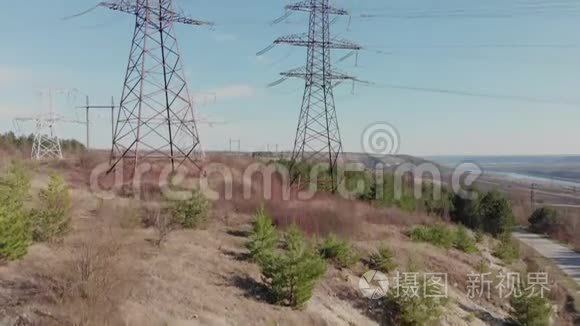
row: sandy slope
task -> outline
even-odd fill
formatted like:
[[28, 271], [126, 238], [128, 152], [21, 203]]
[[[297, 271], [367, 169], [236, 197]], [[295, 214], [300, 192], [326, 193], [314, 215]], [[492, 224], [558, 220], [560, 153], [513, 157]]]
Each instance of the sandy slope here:
[[[74, 205], [74, 231], [62, 244], [35, 244], [23, 261], [0, 267], [0, 325], [65, 325], [69, 322], [78, 322], [82, 317], [96, 314], [105, 319], [100, 324], [123, 325], [380, 325], [383, 317], [375, 310], [377, 303], [363, 298], [358, 291], [358, 276], [352, 271], [341, 271], [331, 267], [315, 291], [314, 297], [303, 311], [272, 305], [267, 301], [258, 266], [247, 259], [243, 244], [251, 221], [251, 216], [232, 213], [226, 221], [218, 215], [206, 231], [173, 231], [162, 248], [156, 248], [147, 240], [155, 237], [155, 230], [138, 228], [130, 229], [118, 227], [128, 201], [122, 199], [100, 203], [78, 184], [73, 191]], [[65, 273], [60, 271], [86, 247], [93, 248], [111, 247], [115, 250], [106, 251], [104, 269], [110, 273], [99, 282], [100, 296], [110, 298], [109, 302], [101, 303], [95, 308], [84, 306], [77, 302], [62, 304], [51, 295]], [[355, 242], [356, 246], [366, 250], [376, 247], [378, 242], [388, 240], [402, 260], [412, 255], [418, 257], [433, 271], [447, 271], [458, 274], [470, 272], [477, 259], [455, 251], [448, 252], [408, 241], [397, 229], [387, 225], [369, 225], [364, 238]], [[505, 311], [490, 304], [477, 303], [466, 297], [459, 284], [450, 290], [452, 298], [441, 322], [442, 325], [477, 325], [494, 324], [506, 316]], [[33, 183], [39, 187], [46, 182], [44, 176]]]

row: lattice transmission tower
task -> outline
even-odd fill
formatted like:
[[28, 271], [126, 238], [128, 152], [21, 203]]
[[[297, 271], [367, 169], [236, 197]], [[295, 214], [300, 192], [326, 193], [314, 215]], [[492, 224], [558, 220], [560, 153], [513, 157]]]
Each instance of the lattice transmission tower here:
[[33, 117], [19, 117], [14, 119], [15, 124], [30, 121], [34, 121], [35, 127], [34, 136], [32, 146], [31, 159], [40, 161], [45, 160], [62, 160], [63, 158], [61, 147], [60, 140], [56, 131], [56, 125], [60, 118], [54, 114], [40, 114]]
[[135, 15], [135, 27], [113, 140], [111, 155], [111, 170], [125, 160], [134, 163], [133, 168], [137, 168], [138, 161], [145, 158], [169, 160], [173, 168], [186, 162], [196, 163], [193, 157], [201, 147], [196, 120], [173, 25], [177, 23], [199, 26], [212, 24], [208, 22], [193, 19], [175, 10], [172, 0], [122, 0], [99, 3], [103, 7]]
[[329, 4], [329, 0], [305, 0], [285, 7], [288, 14], [294, 11], [309, 13], [309, 29], [307, 33], [293, 35], [281, 37], [275, 40], [273, 44], [288, 44], [307, 48], [307, 58], [305, 66], [282, 73], [283, 79], [272, 84], [277, 84], [289, 77], [296, 77], [305, 79], [305, 86], [291, 161], [291, 171], [299, 161], [328, 161], [333, 187], [335, 191], [337, 184], [337, 165], [343, 150], [338, 119], [336, 112], [333, 90], [336, 85], [346, 80], [357, 80], [353, 77], [333, 70], [331, 60], [331, 49], [360, 50], [361, 46], [347, 40], [331, 37], [331, 16], [340, 16], [349, 15], [346, 10], [334, 7]]
[[68, 120], [54, 111], [53, 97], [55, 93], [60, 94], [64, 94], [70, 97], [77, 90], [57, 90], [50, 89], [40, 92], [41, 97], [45, 95], [48, 96], [48, 110], [32, 116], [15, 118], [14, 122], [18, 129], [21, 129], [20, 123], [33, 121], [35, 125], [31, 155], [32, 160], [62, 160], [63, 156], [61, 146], [61, 142], [57, 130], [57, 124], [62, 123], [67, 123], [84, 124], [76, 120]]

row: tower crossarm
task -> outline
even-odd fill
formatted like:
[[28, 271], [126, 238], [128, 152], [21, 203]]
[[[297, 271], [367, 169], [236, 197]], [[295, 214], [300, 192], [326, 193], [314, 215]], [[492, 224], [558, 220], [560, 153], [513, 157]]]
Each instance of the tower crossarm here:
[[363, 48], [361, 46], [353, 42], [347, 40], [341, 39], [334, 39], [329, 41], [325, 41], [309, 39], [307, 34], [303, 33], [304, 34], [294, 34], [280, 37], [274, 41], [274, 44], [289, 44], [295, 46], [303, 46], [301, 47], [315, 46], [328, 48], [339, 49], [361, 50]]
[[61, 122], [66, 123], [82, 124], [86, 124], [87, 123], [77, 120], [72, 120], [66, 119], [62, 116], [58, 115], [36, 115], [38, 116], [28, 117], [17, 117], [12, 120], [20, 122], [31, 121], [41, 121], [51, 123]]
[[[167, 8], [164, 11], [163, 19], [178, 23], [197, 26], [208, 25], [215, 25], [211, 22], [209, 22], [195, 19], [184, 14], [175, 12], [175, 11]], [[123, 0], [116, 1], [102, 2], [98, 5], [112, 10], [137, 15], [139, 8], [135, 1]], [[157, 10], [152, 10], [151, 13], [157, 13]]]
[[293, 4], [285, 6], [286, 10], [299, 11], [305, 12], [318, 11], [323, 11], [329, 14], [338, 15], [346, 15], [350, 14], [346, 10], [322, 4], [317, 1], [306, 0]]
[[17, 117], [12, 120], [17, 121], [21, 121], [19, 122], [28, 121], [32, 121], [37, 120], [40, 118], [30, 117]]
[[112, 10], [117, 11], [133, 14], [137, 14], [137, 6], [134, 2], [134, 1], [123, 0], [119, 0], [117, 1], [101, 2], [100, 1], [99, 6], [107, 8]]
[[[305, 67], [302, 67], [294, 69], [282, 73], [279, 75], [289, 78], [300, 78], [307, 79], [311, 76], [307, 72]], [[352, 76], [340, 72], [333, 71], [329, 72], [326, 72], [325, 78], [331, 80], [357, 80], [356, 77]], [[314, 72], [312, 75], [316, 75]]]

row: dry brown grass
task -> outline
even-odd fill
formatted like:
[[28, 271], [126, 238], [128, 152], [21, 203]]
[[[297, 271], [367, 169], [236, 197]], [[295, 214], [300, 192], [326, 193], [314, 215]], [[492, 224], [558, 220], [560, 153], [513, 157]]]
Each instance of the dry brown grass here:
[[[543, 257], [530, 247], [525, 245], [521, 245], [521, 254], [526, 268], [526, 272], [546, 272], [549, 276], [549, 291], [548, 295], [551, 301], [559, 307], [559, 311], [556, 317], [556, 325], [577, 325], [580, 317], [580, 287], [577, 283], [555, 266], [553, 262]], [[576, 324], [574, 321], [576, 318]]]
[[521, 225], [528, 225], [528, 219], [533, 212], [533, 210], [530, 204], [529, 193], [527, 197], [521, 194], [517, 193], [513, 193], [510, 197], [511, 197], [512, 210], [517, 223]]
[[576, 250], [580, 251], [580, 235], [579, 237], [580, 229], [580, 214], [576, 211], [570, 211], [564, 216], [563, 216], [561, 224], [562, 226], [558, 232], [553, 236], [557, 239], [564, 242], [569, 244]]
[[[294, 224], [309, 234], [322, 236], [333, 233], [348, 237], [355, 238], [360, 235], [363, 227], [367, 223], [385, 225], [407, 226], [431, 222], [435, 218], [422, 214], [414, 214], [404, 213], [397, 209], [388, 209], [375, 207], [367, 203], [343, 198], [337, 195], [321, 192], [314, 195], [312, 199], [304, 200], [299, 199], [297, 189], [292, 187], [288, 189], [281, 175], [277, 173], [272, 174], [270, 189], [265, 188], [269, 185], [264, 182], [264, 174], [256, 173], [249, 178], [243, 179], [243, 172], [250, 164], [255, 163], [251, 158], [243, 157], [215, 156], [211, 158], [213, 163], [220, 163], [229, 167], [234, 181], [231, 186], [232, 199], [226, 198], [227, 188], [221, 175], [209, 175], [211, 188], [218, 192], [221, 198], [213, 205], [224, 216], [228, 216], [228, 212], [248, 214], [253, 214], [259, 206], [264, 206], [272, 215], [277, 225], [284, 228]], [[244, 198], [244, 188], [250, 192]], [[269, 193], [271, 197], [264, 197], [265, 193]], [[287, 192], [287, 197], [283, 196]]]
[[19, 148], [14, 145], [4, 144], [0, 147], [0, 158], [23, 159], [29, 157], [32, 149], [30, 146], [23, 146]]
[[[577, 250], [580, 250], [580, 236], [577, 235], [580, 233], [580, 211], [576, 208], [563, 208], [553, 207], [557, 211], [560, 218], [560, 227], [550, 235], [551, 238], [566, 244]], [[512, 199], [512, 208], [518, 224], [526, 226], [529, 225], [528, 220], [533, 211], [529, 204], [529, 199], [517, 198]], [[537, 205], [535, 208], [539, 208]]]
[[[185, 324], [215, 324], [230, 321], [247, 324], [259, 319], [261, 324], [271, 324], [278, 320], [281, 324], [311, 324], [322, 315], [319, 310], [326, 309], [325, 321], [331, 320], [343, 304], [347, 321], [356, 312], [365, 313], [364, 307], [353, 312], [353, 303], [329, 294], [328, 286], [337, 283], [344, 291], [345, 282], [334, 277], [325, 279], [312, 304], [312, 310], [297, 312], [274, 308], [254, 293], [260, 288], [258, 267], [243, 259], [245, 238], [241, 234], [249, 228], [250, 216], [262, 203], [282, 228], [294, 223], [311, 235], [322, 236], [332, 232], [348, 238], [364, 254], [373, 250], [381, 243], [386, 243], [392, 248], [402, 270], [408, 270], [409, 265], [417, 265], [421, 271], [449, 272], [449, 283], [464, 293], [466, 274], [473, 271], [481, 260], [480, 254], [470, 255], [454, 250], [445, 250], [428, 245], [412, 243], [404, 233], [412, 225], [430, 223], [438, 219], [417, 213], [411, 214], [395, 209], [374, 207], [366, 203], [348, 200], [329, 194], [319, 194], [310, 200], [302, 201], [295, 198], [283, 200], [281, 196], [283, 183], [275, 177], [272, 187], [273, 199], [263, 200], [264, 186], [262, 176], [256, 175], [250, 180], [241, 180], [242, 170], [252, 162], [250, 158], [223, 156], [209, 158], [231, 167], [234, 173], [233, 200], [223, 200], [225, 188], [219, 176], [209, 176], [212, 187], [222, 193], [222, 199], [214, 202], [214, 215], [221, 214], [227, 224], [214, 223], [206, 230], [199, 231], [179, 230], [169, 235], [155, 209], [159, 207], [160, 189], [156, 182], [140, 188], [141, 195], [135, 200], [120, 198], [110, 201], [97, 202], [96, 207], [81, 223], [84, 228], [76, 228], [71, 238], [66, 240], [57, 251], [48, 255], [40, 255], [34, 273], [43, 285], [41, 292], [50, 294], [50, 299], [44, 299], [42, 311], [50, 312], [55, 325], [158, 325], [177, 319]], [[85, 186], [93, 158], [87, 158], [87, 162], [76, 165], [66, 174], [82, 176], [85, 181], [78, 186]], [[252, 192], [249, 200], [242, 197], [243, 182], [250, 182]], [[157, 181], [160, 168], [154, 167], [150, 174], [145, 175], [145, 181]], [[152, 246], [145, 241], [152, 238], [163, 246]], [[347, 288], [356, 291], [356, 283]], [[353, 276], [353, 280], [358, 280], [358, 273]], [[2, 285], [0, 276], [0, 303]]]
[[136, 281], [134, 276], [131, 272], [130, 262], [123, 260], [123, 247], [121, 242], [122, 236], [116, 233], [95, 231], [90, 235], [86, 235], [70, 241], [62, 249], [61, 261], [57, 264], [37, 269], [35, 273], [49, 284], [50, 292], [53, 298], [52, 313], [56, 316], [63, 316], [62, 322], [66, 324], [79, 325], [122, 325], [122, 315], [120, 309], [122, 305], [128, 297], [130, 286]]
[[78, 153], [76, 165], [80, 168], [85, 171], [89, 171], [96, 167], [98, 164], [109, 162], [109, 153], [104, 151], [86, 151], [79, 154]]
[[560, 225], [555, 232], [551, 233], [550, 236], [551, 238], [566, 244], [573, 248], [573, 249], [580, 250], [580, 236], [577, 235], [580, 233], [580, 213], [576, 210], [559, 209], [558, 211], [560, 215]]
[[315, 199], [307, 201], [270, 201], [265, 203], [265, 207], [272, 215], [277, 225], [282, 228], [286, 228], [293, 224], [297, 226], [308, 234], [325, 236], [330, 233], [351, 237], [357, 235], [364, 220], [357, 203], [330, 197], [323, 199]]

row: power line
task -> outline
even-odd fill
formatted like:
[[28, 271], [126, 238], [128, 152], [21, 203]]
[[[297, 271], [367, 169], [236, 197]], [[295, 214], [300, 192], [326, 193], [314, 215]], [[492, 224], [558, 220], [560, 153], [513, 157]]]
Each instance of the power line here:
[[111, 114], [110, 119], [111, 117], [111, 141], [114, 141], [115, 134], [114, 133], [114, 115], [116, 106], [113, 97], [111, 97], [111, 105], [90, 105], [89, 97], [87, 94], [86, 99], [86, 106], [77, 106], [77, 109], [85, 109], [86, 139], [86, 148], [88, 152], [90, 149], [90, 110], [95, 109], [110, 109]]
[[443, 49], [472, 48], [476, 49], [479, 48], [504, 48], [508, 49], [513, 48], [522, 48], [527, 49], [531, 48], [548, 49], [576, 49], [580, 48], [580, 43], [572, 43], [564, 44], [566, 43], [558, 44], [559, 43], [547, 44], [506, 44], [483, 43], [481, 44], [404, 44], [382, 45], [371, 44], [363, 46], [363, 49], [377, 50], [378, 49]]
[[68, 20], [80, 17], [89, 13], [99, 8], [100, 4], [98, 4], [94, 6], [78, 13], [68, 16], [62, 17], [61, 20]]
[[[493, 64], [502, 63], [519, 64], [550, 65], [561, 65], [563, 62], [553, 59], [549, 60], [544, 58], [517, 56], [497, 56], [493, 55], [491, 56], [469, 53], [470, 54], [460, 53], [453, 53], [449, 54], [446, 50], [446, 52], [439, 53], [441, 59], [484, 62]], [[412, 49], [407, 49], [410, 51], [405, 51], [405, 49], [397, 49], [393, 51], [384, 51], [365, 48], [362, 50], [370, 53], [393, 58], [394, 57], [409, 59], [410, 56], [421, 55], [423, 53], [418, 53]], [[433, 53], [430, 53], [431, 57], [431, 61], [437, 61], [433, 59]], [[358, 64], [357, 67], [361, 68]]]
[[563, 18], [567, 17], [571, 18], [580, 15], [580, 5], [576, 2], [546, 2], [508, 3], [502, 2], [501, 4], [489, 6], [481, 6], [481, 4], [475, 6], [447, 7], [417, 8], [402, 8], [398, 7], [374, 8], [369, 8], [359, 9], [360, 13], [353, 15], [353, 18], [361, 21], [372, 20], [377, 18], [390, 19], [465, 19], [492, 18], [540, 17], [548, 18], [550, 17]]
[[439, 15], [454, 14], [479, 14], [500, 13], [507, 14], [553, 12], [556, 13], [562, 13], [574, 11], [580, 9], [579, 3], [574, 2], [557, 3], [553, 2], [518, 4], [503, 2], [497, 6], [493, 5], [482, 6], [481, 3], [470, 6], [462, 6], [458, 7], [452, 6], [426, 8], [423, 5], [419, 8], [384, 7], [380, 8], [362, 8], [358, 10], [363, 15], [367, 12], [372, 12], [373, 14], [410, 15], [441, 14]]
[[472, 97], [507, 100], [526, 102], [541, 104], [560, 104], [577, 107], [580, 107], [580, 102], [575, 102], [567, 100], [537, 98], [524, 96], [504, 94], [496, 94], [488, 93], [457, 90], [438, 88], [424, 87], [394, 84], [389, 84], [369, 82], [362, 82], [360, 83], [368, 87], [396, 89], [410, 91], [434, 93]]

